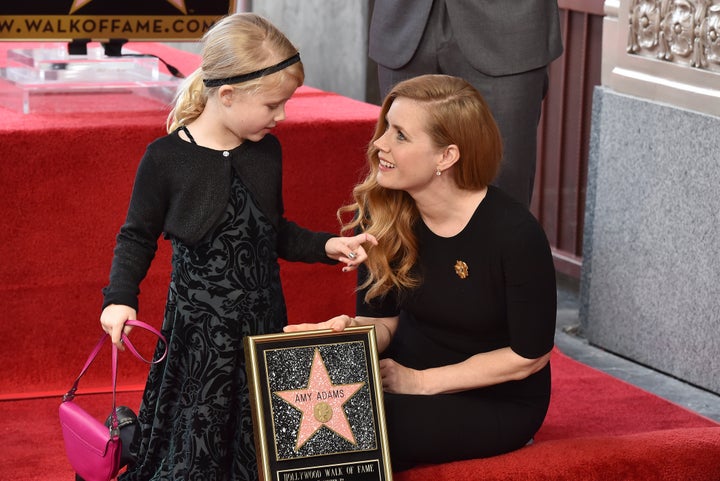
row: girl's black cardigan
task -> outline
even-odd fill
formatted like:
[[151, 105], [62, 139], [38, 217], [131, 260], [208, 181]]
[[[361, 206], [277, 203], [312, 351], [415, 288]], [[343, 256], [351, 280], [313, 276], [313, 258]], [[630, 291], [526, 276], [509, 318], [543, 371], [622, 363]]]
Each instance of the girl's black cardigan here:
[[139, 286], [146, 274], [154, 257], [160, 235], [179, 240], [189, 245], [197, 245], [220, 220], [229, 200], [233, 168], [277, 231], [278, 235], [277, 253], [279, 257], [291, 261], [336, 263], [325, 254], [325, 244], [334, 234], [311, 232], [284, 218], [282, 194], [282, 155], [280, 143], [273, 135], [268, 134], [259, 142], [244, 141], [240, 146], [226, 153], [189, 143], [181, 139], [177, 131], [151, 142], [139, 164], [126, 219], [118, 235], [111, 268], [109, 283], [103, 290], [104, 297], [103, 308], [110, 304], [123, 304], [138, 310]]

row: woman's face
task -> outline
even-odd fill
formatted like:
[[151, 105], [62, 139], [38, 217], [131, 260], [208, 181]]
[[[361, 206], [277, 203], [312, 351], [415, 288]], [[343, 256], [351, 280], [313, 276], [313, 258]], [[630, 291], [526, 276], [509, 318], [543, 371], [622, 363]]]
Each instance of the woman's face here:
[[406, 98], [399, 97], [394, 100], [386, 115], [387, 128], [384, 134], [374, 142], [375, 147], [379, 149], [379, 170], [377, 176], [378, 183], [383, 187], [396, 190], [404, 190], [412, 195], [426, 188], [435, 177], [438, 164], [442, 158], [443, 149], [434, 144], [426, 131], [427, 119], [427, 113], [425, 109], [420, 103]]
[[226, 121], [229, 127], [240, 140], [259, 141], [279, 123], [285, 119], [285, 105], [297, 88], [293, 81], [283, 83], [280, 87], [269, 90], [262, 90], [251, 92], [233, 91], [229, 115]]

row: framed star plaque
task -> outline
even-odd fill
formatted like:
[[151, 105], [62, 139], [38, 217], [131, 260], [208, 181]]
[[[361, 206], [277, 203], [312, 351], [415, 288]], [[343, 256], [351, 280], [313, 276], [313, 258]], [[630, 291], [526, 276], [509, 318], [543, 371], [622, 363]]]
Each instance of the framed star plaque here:
[[388, 448], [374, 328], [370, 326], [348, 328], [340, 333], [327, 330], [253, 336], [245, 337], [245, 351], [259, 473], [262, 481], [392, 481], [392, 474]]

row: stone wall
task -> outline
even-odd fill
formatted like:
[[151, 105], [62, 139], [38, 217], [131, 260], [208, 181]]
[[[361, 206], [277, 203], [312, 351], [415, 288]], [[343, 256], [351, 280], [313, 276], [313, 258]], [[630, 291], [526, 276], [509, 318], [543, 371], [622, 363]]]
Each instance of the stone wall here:
[[594, 89], [581, 286], [581, 327], [590, 343], [714, 392], [720, 393], [720, 253], [720, 94], [720, 2], [716, 0], [606, 0], [603, 30], [602, 86]]

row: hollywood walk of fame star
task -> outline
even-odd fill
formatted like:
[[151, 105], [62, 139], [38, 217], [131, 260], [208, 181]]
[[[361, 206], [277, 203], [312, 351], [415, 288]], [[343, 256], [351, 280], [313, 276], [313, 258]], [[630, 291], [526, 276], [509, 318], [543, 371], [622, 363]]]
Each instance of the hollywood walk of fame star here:
[[[74, 0], [69, 13], [72, 14], [84, 6], [92, 2], [94, 0]], [[169, 3], [174, 6], [184, 14], [187, 14], [187, 8], [186, 10], [185, 0], [160, 0], [165, 1]]]
[[342, 406], [366, 383], [340, 384], [336, 385], [332, 383], [318, 349], [315, 349], [307, 387], [302, 389], [282, 391], [276, 391], [275, 394], [288, 403], [302, 412], [302, 416], [295, 449], [297, 452], [323, 425], [333, 431], [353, 444], [357, 443], [346, 415]]

